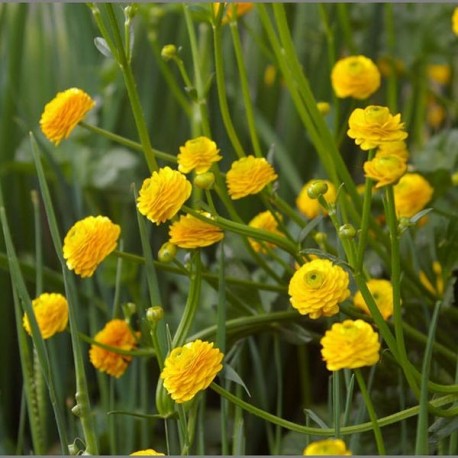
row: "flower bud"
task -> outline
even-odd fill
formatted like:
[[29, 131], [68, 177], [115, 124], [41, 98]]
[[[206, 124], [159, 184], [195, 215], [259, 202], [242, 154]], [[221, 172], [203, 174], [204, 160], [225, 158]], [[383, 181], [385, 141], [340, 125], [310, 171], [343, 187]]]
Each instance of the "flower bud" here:
[[320, 245], [324, 244], [327, 240], [327, 234], [324, 232], [317, 232], [313, 237], [315, 242], [319, 245]]
[[163, 319], [164, 313], [163, 308], [160, 306], [154, 306], [149, 308], [148, 308], [146, 312], [146, 316], [147, 320], [151, 323], [156, 323]]
[[453, 186], [458, 186], [458, 172], [454, 172], [456, 173], [452, 174], [452, 178], [451, 176]]
[[307, 193], [310, 199], [318, 199], [318, 198], [326, 193], [328, 189], [328, 186], [326, 182], [322, 180], [315, 180], [311, 182], [311, 183], [307, 188]]
[[71, 443], [73, 444], [68, 444], [68, 450], [70, 455], [78, 455], [80, 451], [78, 447], [75, 443]]
[[172, 261], [175, 257], [177, 252], [177, 246], [169, 242], [167, 242], [163, 244], [159, 250], [158, 254], [158, 258], [160, 262], [168, 263]]
[[317, 105], [318, 111], [323, 115], [327, 115], [330, 111], [330, 104], [327, 102], [318, 102]]
[[133, 315], [136, 313], [136, 304], [132, 302], [129, 302], [122, 305], [123, 314], [128, 322]]
[[156, 402], [156, 408], [158, 412], [163, 418], [167, 418], [174, 414], [174, 407], [175, 403], [167, 392], [163, 385], [163, 381], [160, 377], [157, 384], [155, 400]]
[[215, 182], [215, 176], [213, 172], [205, 172], [207, 173], [197, 174], [193, 181], [193, 184], [197, 187], [201, 189], [208, 190], [212, 188]]
[[399, 234], [401, 234], [407, 230], [410, 227], [414, 225], [408, 217], [401, 216], [398, 221], [398, 230]]
[[76, 404], [71, 410], [71, 411], [76, 417], [80, 417], [82, 412], [81, 413], [81, 408], [79, 404]]
[[166, 61], [168, 61], [177, 57], [177, 50], [176, 46], [172, 44], [168, 44], [163, 47], [161, 51], [161, 57]]
[[350, 224], [343, 224], [339, 229], [338, 234], [340, 238], [347, 239], [353, 239], [356, 235], [356, 231], [354, 227]]

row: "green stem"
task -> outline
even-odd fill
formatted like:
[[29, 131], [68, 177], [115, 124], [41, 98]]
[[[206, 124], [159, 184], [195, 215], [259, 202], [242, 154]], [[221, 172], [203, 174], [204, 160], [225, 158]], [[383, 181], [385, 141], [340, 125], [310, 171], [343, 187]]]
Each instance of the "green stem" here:
[[[323, 428], [311, 427], [300, 425], [276, 416], [254, 406], [244, 401], [213, 382], [210, 386], [214, 391], [228, 400], [237, 406], [258, 417], [280, 426], [288, 430], [298, 432], [304, 434], [331, 437], [335, 434], [334, 428]], [[419, 406], [415, 406], [391, 415], [375, 420], [376, 424], [380, 427], [386, 426], [418, 415], [419, 410]], [[341, 428], [341, 435], [347, 435], [354, 434], [374, 430], [374, 421], [364, 423]], [[458, 397], [454, 395], [449, 395], [434, 400], [430, 403], [436, 407], [448, 404], [455, 401]]]
[[203, 134], [211, 139], [211, 132], [209, 123], [209, 119], [205, 96], [205, 89], [201, 71], [199, 53], [196, 36], [192, 19], [189, 9], [189, 4], [183, 3], [182, 5], [191, 48], [192, 57], [194, 68], [195, 83], [197, 94], [197, 102], [198, 117], [194, 112], [194, 122], [201, 127]]
[[429, 405], [428, 400], [428, 384], [431, 365], [431, 361], [433, 352], [433, 345], [438, 319], [442, 301], [437, 301], [434, 312], [432, 317], [428, 336], [428, 340], [423, 360], [422, 373], [419, 402], [420, 404], [420, 410], [418, 418], [416, 438], [415, 455], [429, 455], [428, 434], [428, 409]]
[[255, 122], [253, 106], [250, 93], [246, 68], [243, 57], [242, 50], [238, 28], [236, 15], [234, 14], [230, 23], [230, 28], [239, 74], [242, 91], [242, 95], [244, 103], [249, 131], [254, 153], [258, 157], [262, 157], [262, 153]]
[[241, 144], [234, 127], [229, 110], [226, 91], [226, 83], [224, 79], [224, 73], [222, 49], [221, 35], [222, 31], [221, 27], [213, 25], [214, 49], [214, 53], [216, 77], [217, 88], [220, 111], [226, 131], [233, 147], [238, 157], [241, 158], [245, 156], [244, 150]]
[[69, 321], [75, 369], [76, 387], [76, 392], [75, 396], [79, 409], [79, 415], [86, 443], [86, 452], [90, 454], [98, 454], [97, 436], [94, 428], [92, 416], [90, 410], [90, 404], [82, 351], [80, 345], [78, 334], [75, 285], [70, 278], [62, 252], [62, 241], [59, 232], [57, 221], [48, 187], [46, 181], [42, 164], [39, 155], [38, 147], [33, 136], [31, 135], [32, 150], [47, 217], [52, 239], [56, 253], [61, 264], [66, 294], [69, 305]]
[[[134, 77], [124, 49], [123, 43], [118, 24], [112, 4], [107, 3], [105, 5], [114, 37], [114, 44], [116, 51], [113, 55], [117, 55], [119, 64], [123, 75], [131, 106], [133, 113], [137, 129], [148, 166], [151, 172], [157, 170], [158, 168], [154, 152], [152, 148], [146, 123], [140, 101]], [[104, 36], [105, 40], [108, 37]]]
[[[102, 136], [115, 142], [123, 145], [134, 150], [143, 152], [144, 148], [141, 144], [125, 138], [121, 136], [96, 126], [90, 125], [82, 121], [78, 125], [92, 132]], [[172, 163], [177, 163], [177, 157], [170, 154], [160, 151], [156, 149], [152, 149], [155, 156], [159, 159]]]
[[359, 385], [361, 392], [363, 398], [370, 418], [373, 426], [373, 431], [375, 438], [379, 455], [385, 455], [386, 453], [385, 447], [379, 424], [377, 418], [374, 408], [363, 377], [360, 369], [355, 369], [355, 373], [357, 381]]
[[[374, 184], [374, 179], [366, 178], [365, 184], [363, 206], [361, 221], [361, 226], [360, 231], [358, 248], [356, 266], [356, 270], [362, 273], [363, 269], [364, 256], [367, 245], [369, 226], [371, 212], [372, 194], [372, 188]], [[375, 154], [375, 149], [368, 151], [368, 160], [372, 160]]]
[[385, 191], [385, 212], [389, 230], [391, 254], [390, 252], [391, 264], [391, 282], [393, 289], [393, 311], [394, 327], [398, 353], [400, 358], [400, 362], [406, 376], [408, 382], [413, 391], [418, 394], [419, 390], [414, 377], [410, 369], [411, 365], [408, 359], [404, 337], [403, 324], [401, 306], [401, 278], [400, 255], [398, 227], [394, 197], [393, 185], [387, 185]]
[[198, 307], [200, 296], [202, 279], [201, 274], [201, 264], [200, 253], [197, 249], [192, 255], [191, 264], [191, 270], [189, 274], [190, 284], [188, 296], [184, 311], [178, 327], [174, 336], [172, 343], [172, 348], [182, 345], [185, 341], [191, 327]]
[[340, 425], [341, 419], [341, 411], [340, 388], [340, 371], [334, 371], [332, 377], [332, 399], [334, 423], [335, 435], [336, 438], [340, 438], [341, 434], [340, 433], [341, 423]]

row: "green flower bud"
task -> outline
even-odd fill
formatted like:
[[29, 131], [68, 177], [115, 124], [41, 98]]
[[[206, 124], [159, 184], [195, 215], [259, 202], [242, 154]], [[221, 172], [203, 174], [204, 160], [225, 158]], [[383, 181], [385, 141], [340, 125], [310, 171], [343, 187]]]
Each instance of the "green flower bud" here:
[[79, 404], [76, 404], [71, 410], [71, 411], [76, 417], [80, 417], [82, 412], [81, 413], [81, 408]]
[[128, 322], [133, 315], [136, 313], [136, 304], [132, 302], [129, 302], [122, 305], [123, 314]]
[[319, 245], [320, 245], [324, 244], [327, 240], [327, 234], [323, 232], [317, 232], [313, 237], [315, 242]]
[[195, 186], [201, 189], [208, 190], [212, 188], [215, 182], [215, 176], [213, 172], [207, 172], [205, 173], [199, 174], [194, 178], [193, 183]]
[[327, 102], [318, 102], [317, 105], [317, 107], [319, 111], [322, 115], [325, 115], [329, 113], [330, 111], [330, 104]]
[[168, 263], [172, 261], [175, 257], [177, 252], [177, 246], [169, 242], [167, 242], [163, 244], [159, 250], [158, 254], [158, 258], [160, 262]]
[[177, 57], [177, 50], [176, 46], [172, 44], [168, 44], [163, 47], [161, 51], [161, 57], [166, 61], [168, 61]]
[[356, 231], [354, 227], [350, 224], [343, 224], [339, 229], [338, 233], [340, 238], [347, 239], [351, 239], [355, 237], [356, 235]]
[[328, 186], [326, 182], [322, 180], [314, 180], [307, 188], [307, 193], [310, 199], [317, 199], [328, 191]]
[[154, 306], [149, 308], [148, 308], [146, 312], [146, 316], [147, 320], [151, 323], [156, 323], [163, 319], [164, 313], [163, 308], [160, 306]]
[[453, 186], [458, 186], [458, 172], [455, 172], [455, 173], [451, 175], [453, 176], [451, 178]]
[[168, 418], [174, 414], [174, 407], [175, 403], [167, 392], [163, 385], [163, 381], [160, 377], [157, 384], [156, 393], [156, 408], [159, 414], [164, 418]]

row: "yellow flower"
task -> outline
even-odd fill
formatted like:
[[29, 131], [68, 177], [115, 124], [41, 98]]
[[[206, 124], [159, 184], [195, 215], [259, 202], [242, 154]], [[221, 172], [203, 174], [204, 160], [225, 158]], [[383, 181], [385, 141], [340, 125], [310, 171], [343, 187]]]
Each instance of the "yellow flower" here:
[[54, 99], [47, 103], [41, 117], [40, 122], [41, 130], [47, 138], [57, 146], [63, 139], [68, 137], [77, 124], [82, 121], [88, 111], [92, 109], [95, 105], [94, 101], [90, 96], [80, 89], [76, 88], [71, 88], [57, 94]]
[[[282, 233], [278, 229], [278, 222], [270, 211], [264, 211], [255, 216], [248, 224], [251, 227], [264, 230], [282, 236]], [[269, 242], [260, 242], [250, 237], [248, 240], [252, 248], [257, 252], [266, 253], [268, 248], [272, 248], [276, 246]]]
[[288, 291], [292, 306], [298, 310], [301, 315], [309, 315], [311, 319], [316, 319], [322, 316], [332, 316], [339, 312], [339, 304], [349, 297], [350, 293], [348, 288], [349, 282], [349, 276], [347, 272], [339, 266], [326, 259], [315, 259], [300, 267], [293, 275], [290, 281]]
[[[174, 222], [170, 227], [169, 232], [170, 237], [169, 242], [182, 248], [190, 249], [209, 246], [220, 241], [224, 238], [224, 233], [221, 228], [205, 221], [199, 219], [189, 214], [184, 216], [182, 215], [179, 220]], [[210, 213], [203, 213], [204, 216], [211, 217]]]
[[378, 147], [376, 155], [379, 157], [386, 156], [396, 156], [401, 159], [407, 162], [409, 158], [409, 153], [405, 141], [395, 141], [393, 142], [389, 142], [383, 143]]
[[[68, 322], [68, 304], [65, 297], [58, 293], [42, 293], [41, 295], [32, 301], [32, 305], [37, 323], [43, 339], [48, 339], [57, 333], [65, 330]], [[24, 312], [23, 321], [24, 328], [29, 335], [32, 335], [30, 323], [27, 315]]]
[[415, 173], [406, 173], [393, 188], [394, 192], [395, 204], [398, 217], [405, 217], [410, 218], [423, 209], [430, 200], [431, 200], [434, 190], [426, 179], [420, 175]]
[[217, 15], [220, 7], [225, 6], [226, 7], [222, 21], [222, 24], [226, 24], [230, 22], [233, 18], [233, 9], [235, 6], [236, 12], [236, 18], [237, 18], [247, 13], [253, 9], [255, 3], [245, 2], [227, 2], [225, 3], [212, 3], [213, 8], [214, 10], [214, 14]]
[[273, 167], [269, 164], [265, 158], [256, 158], [251, 155], [233, 162], [231, 168], [226, 175], [226, 181], [230, 197], [234, 200], [242, 198], [252, 194], [256, 194], [262, 190], [266, 185], [278, 178]]
[[351, 97], [358, 99], [366, 99], [375, 92], [379, 88], [381, 78], [379, 70], [372, 60], [361, 55], [351, 56], [338, 60], [334, 66], [331, 73], [331, 80], [334, 91], [338, 97], [342, 98]]
[[[322, 208], [318, 200], [310, 198], [307, 191], [308, 187], [314, 182], [319, 181], [314, 179], [307, 182], [302, 188], [296, 200], [296, 205], [300, 212], [310, 219], [317, 217], [320, 213], [327, 214], [326, 210]], [[336, 189], [332, 182], [325, 180], [319, 180], [327, 184], [328, 190], [322, 195], [328, 203], [335, 203], [336, 198], [337, 196]]]
[[[125, 320], [117, 319], [113, 319], [106, 324], [104, 328], [95, 335], [94, 341], [123, 350], [130, 351], [136, 346], [136, 340], [135, 336], [129, 327]], [[98, 345], [92, 344], [89, 353], [90, 361], [97, 370], [104, 372], [114, 377], [118, 378], [122, 376], [127, 368], [132, 358], [131, 356], [117, 353], [107, 350]]]
[[379, 188], [396, 182], [407, 172], [407, 162], [396, 156], [392, 156], [384, 155], [380, 156], [377, 154], [372, 160], [366, 161], [363, 165], [365, 176], [374, 180], [378, 183], [374, 187]]
[[435, 274], [436, 278], [436, 283], [434, 286], [426, 275], [424, 271], [419, 271], [419, 278], [424, 287], [433, 294], [439, 297], [443, 296], [444, 288], [444, 282], [442, 274], [442, 267], [440, 263], [435, 260], [432, 265], [433, 269], [433, 273]]
[[352, 453], [347, 449], [344, 441], [340, 439], [334, 439], [332, 438], [330, 439], [321, 440], [310, 443], [304, 450], [303, 455], [315, 456], [318, 455], [326, 455], [330, 456], [335, 455], [344, 455], [348, 456]]
[[139, 192], [139, 196], [137, 200], [137, 205], [139, 212], [158, 225], [174, 217], [191, 194], [192, 186], [183, 174], [169, 167], [165, 167], [153, 172], [150, 178], [145, 179]]
[[326, 366], [329, 371], [334, 371], [342, 369], [353, 369], [367, 366], [371, 366], [378, 362], [380, 357], [379, 353], [380, 345], [378, 335], [368, 323], [359, 319], [357, 320], [346, 320], [341, 323], [336, 323], [327, 331], [321, 341], [322, 348], [321, 353]]
[[446, 64], [431, 64], [427, 66], [427, 73], [430, 80], [441, 85], [445, 85], [449, 83], [451, 78], [451, 70], [450, 65]]
[[153, 449], [144, 449], [146, 450], [142, 450], [131, 453], [130, 456], [145, 456], [149, 455], [160, 456], [165, 456], [164, 453], [158, 452]]
[[98, 266], [116, 247], [121, 230], [119, 226], [113, 223], [108, 217], [102, 216], [89, 216], [75, 223], [70, 229], [64, 239], [63, 255], [66, 260], [68, 269], [73, 270], [82, 277], [91, 277]]
[[441, 126], [444, 121], [446, 117], [446, 111], [442, 105], [432, 98], [428, 100], [427, 107], [427, 119], [428, 125], [432, 127], [433, 129], [437, 129]]
[[[388, 280], [380, 279], [371, 279], [366, 284], [373, 297], [374, 300], [384, 319], [388, 319], [393, 313], [393, 290], [392, 285]], [[355, 294], [353, 301], [355, 306], [363, 311], [367, 314], [370, 315], [369, 309], [360, 291]]]
[[223, 157], [218, 154], [219, 150], [215, 142], [206, 137], [202, 136], [186, 141], [184, 146], [180, 146], [180, 153], [177, 158], [178, 160], [178, 170], [183, 173], [188, 173], [193, 170], [194, 170], [199, 174], [207, 172], [214, 162], [220, 161]]
[[456, 7], [453, 12], [452, 19], [452, 29], [455, 35], [458, 35], [458, 7]]
[[364, 109], [358, 108], [353, 111], [349, 119], [349, 129], [347, 132], [348, 136], [354, 139], [356, 144], [363, 150], [369, 150], [377, 147], [386, 142], [400, 141], [406, 139], [408, 134], [404, 130], [404, 124], [400, 122], [400, 114], [393, 116], [387, 107], [370, 105]]
[[176, 403], [183, 403], [193, 398], [198, 392], [206, 389], [212, 383], [218, 372], [223, 368], [221, 362], [224, 355], [219, 349], [213, 347], [213, 343], [202, 341], [199, 339], [181, 346], [173, 349], [167, 357], [164, 363], [164, 368], [160, 376], [163, 380], [163, 385], [172, 398]]

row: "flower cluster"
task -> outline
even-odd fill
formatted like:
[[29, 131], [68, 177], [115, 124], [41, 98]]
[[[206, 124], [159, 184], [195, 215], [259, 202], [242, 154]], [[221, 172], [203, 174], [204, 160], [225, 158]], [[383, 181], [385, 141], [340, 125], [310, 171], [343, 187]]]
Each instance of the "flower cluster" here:
[[163, 380], [163, 385], [174, 401], [178, 403], [183, 403], [190, 400], [200, 391], [204, 390], [210, 385], [217, 374], [222, 368], [223, 353], [218, 349], [213, 347], [213, 343], [203, 341], [199, 339], [181, 346], [173, 349], [164, 362], [164, 368], [160, 376]]
[[[319, 181], [314, 179], [307, 182], [302, 188], [297, 197], [296, 201], [296, 205], [299, 211], [305, 216], [310, 219], [317, 217], [320, 213], [325, 214], [328, 212], [322, 207], [317, 199], [312, 199], [309, 195], [308, 189], [313, 183]], [[328, 180], [318, 180], [321, 182], [327, 184], [327, 191], [323, 195], [323, 196], [327, 203], [331, 204], [335, 203], [337, 196], [336, 189], [332, 182]]]
[[209, 170], [213, 163], [220, 161], [223, 157], [218, 154], [219, 150], [215, 142], [203, 136], [186, 141], [184, 146], [180, 146], [180, 153], [177, 158], [178, 160], [178, 170], [183, 173], [188, 173], [194, 170], [199, 174], [205, 173]]
[[174, 217], [178, 212], [191, 194], [192, 186], [183, 174], [168, 167], [164, 167], [152, 173], [151, 177], [144, 180], [138, 196], [137, 203], [138, 211], [152, 222], [158, 225]]
[[278, 178], [273, 167], [269, 164], [265, 158], [256, 158], [253, 156], [247, 156], [232, 163], [230, 170], [226, 173], [226, 181], [230, 197], [234, 200], [258, 193], [267, 185]]
[[[69, 312], [68, 307], [68, 303], [65, 297], [58, 293], [43, 293], [32, 301], [32, 305], [35, 317], [43, 339], [47, 339], [55, 335], [56, 333], [64, 331], [67, 325]], [[29, 318], [25, 312], [23, 318], [23, 324], [24, 328], [29, 335], [33, 335], [32, 334]]]
[[353, 454], [348, 450], [344, 441], [340, 439], [331, 438], [317, 441], [311, 443], [304, 449], [303, 454], [305, 456], [316, 456], [325, 455], [330, 456], [341, 455], [348, 456]]
[[63, 255], [66, 260], [67, 267], [82, 277], [91, 277], [98, 266], [116, 247], [121, 230], [119, 226], [115, 224], [106, 216], [89, 216], [77, 222], [73, 225], [65, 236], [63, 248]]
[[62, 140], [67, 138], [79, 122], [83, 120], [87, 112], [95, 106], [95, 102], [90, 96], [80, 89], [76, 88], [71, 88], [57, 94], [54, 99], [47, 103], [40, 119], [40, 126], [43, 133], [47, 138], [57, 146]]
[[[94, 341], [108, 346], [115, 347], [121, 350], [125, 350], [129, 351], [133, 349], [137, 343], [136, 337], [125, 320], [117, 319], [113, 319], [106, 324], [104, 328], [95, 335]], [[98, 345], [92, 344], [89, 353], [90, 360], [94, 367], [98, 370], [114, 377], [118, 378], [122, 376], [127, 368], [132, 358], [131, 356], [113, 352], [105, 349]]]
[[345, 300], [350, 296], [350, 292], [348, 288], [349, 282], [349, 276], [347, 272], [339, 266], [326, 259], [315, 259], [301, 266], [294, 274], [290, 281], [288, 291], [292, 306], [298, 310], [301, 315], [309, 315], [311, 319], [316, 319], [322, 316], [332, 316], [339, 312], [339, 304]]
[[[393, 289], [390, 281], [382, 279], [371, 279], [366, 284], [381, 314], [386, 321], [393, 313]], [[370, 315], [370, 312], [366, 302], [363, 297], [361, 292], [359, 290], [355, 295], [353, 301], [355, 306]]]
[[[248, 224], [251, 228], [261, 229], [272, 233], [281, 236], [282, 234], [278, 229], [278, 222], [274, 215], [269, 211], [264, 211], [255, 216]], [[273, 248], [275, 245], [269, 242], [260, 242], [250, 237], [248, 240], [251, 246], [256, 252], [265, 253], [267, 252], [267, 248]], [[281, 215], [277, 215], [278, 218], [281, 218]]]
[[[169, 232], [170, 237], [169, 242], [182, 248], [190, 249], [209, 246], [220, 241], [224, 238], [224, 233], [221, 228], [198, 218], [192, 215], [188, 214], [184, 216], [182, 215], [179, 220], [174, 222], [170, 227]], [[208, 213], [201, 213], [208, 218], [211, 219], [211, 215]]]
[[346, 320], [341, 323], [336, 323], [327, 331], [321, 341], [322, 348], [321, 353], [326, 366], [329, 371], [336, 371], [342, 369], [353, 369], [376, 364], [379, 360], [380, 343], [378, 335], [368, 323], [362, 320]]
[[356, 99], [366, 99], [376, 91], [380, 86], [380, 73], [377, 67], [371, 59], [361, 55], [345, 57], [337, 61], [332, 70], [331, 75], [332, 86], [337, 97], [341, 98], [352, 97]]

